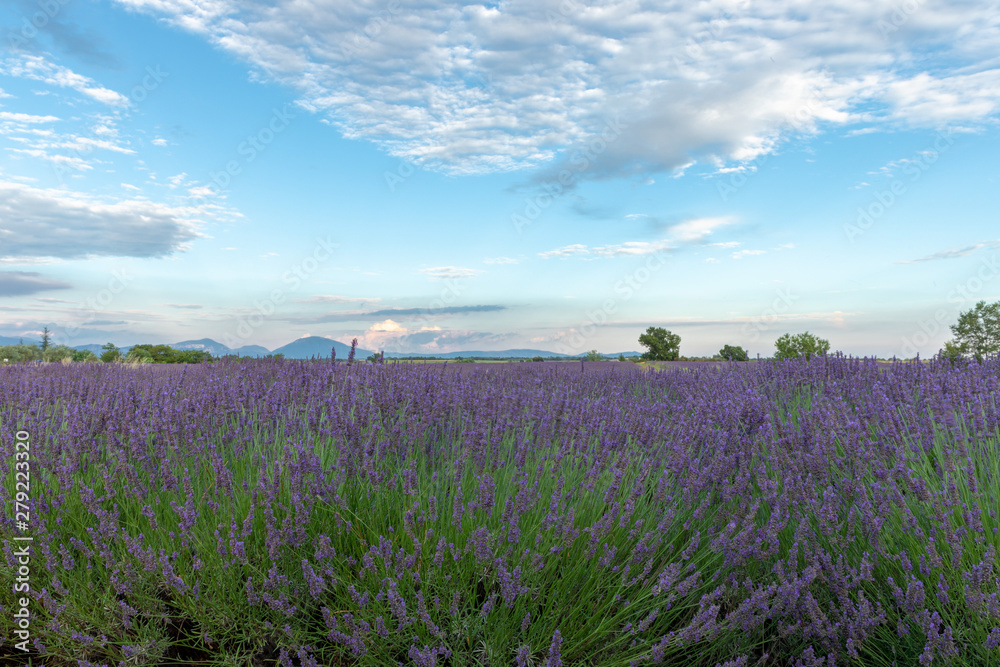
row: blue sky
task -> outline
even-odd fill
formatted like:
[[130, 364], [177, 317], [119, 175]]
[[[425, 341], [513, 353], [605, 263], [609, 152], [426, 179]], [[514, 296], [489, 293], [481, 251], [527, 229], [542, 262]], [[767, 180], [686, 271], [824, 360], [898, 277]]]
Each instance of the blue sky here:
[[844, 353], [885, 356], [932, 355], [949, 337], [948, 325], [978, 300], [1000, 300], [1000, 149], [1000, 2], [578, 2], [574, 0], [488, 3], [186, 0], [20, 0], [0, 7], [0, 335], [33, 338], [47, 325], [64, 344], [170, 342], [209, 337], [230, 345], [277, 346], [313, 334], [391, 351], [430, 352], [528, 347], [563, 352], [635, 350], [646, 326], [662, 326], [682, 335], [681, 354], [704, 356], [732, 343], [767, 356], [783, 332], [814, 331]]

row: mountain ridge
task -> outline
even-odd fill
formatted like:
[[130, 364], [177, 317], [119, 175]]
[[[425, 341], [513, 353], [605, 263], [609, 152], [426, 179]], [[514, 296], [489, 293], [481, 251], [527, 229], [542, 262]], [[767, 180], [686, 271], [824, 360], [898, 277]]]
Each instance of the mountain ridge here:
[[[272, 350], [259, 345], [246, 345], [234, 349], [210, 338], [187, 340], [168, 344], [171, 348], [185, 350], [204, 350], [215, 356], [237, 355], [243, 357], [260, 357], [279, 354], [291, 359], [328, 358], [332, 349], [336, 349], [336, 359], [346, 360], [350, 351], [350, 345], [334, 339], [321, 336], [309, 336], [298, 339]], [[398, 359], [416, 357], [443, 359], [474, 358], [494, 359], [499, 358], [530, 358], [534, 357], [572, 359], [583, 357], [586, 353], [572, 355], [537, 349], [516, 348], [504, 350], [469, 350], [435, 353], [418, 351], [406, 352], [385, 352], [385, 359]], [[77, 350], [88, 350], [100, 356], [103, 344], [92, 343], [70, 347]], [[640, 356], [641, 352], [613, 352], [602, 356], [610, 358]], [[0, 336], [0, 345], [16, 345], [23, 337]], [[355, 352], [355, 359], [363, 360], [376, 352], [359, 347]], [[118, 348], [125, 354], [135, 345], [129, 345]], [[25, 344], [38, 344], [33, 340], [28, 339]]]

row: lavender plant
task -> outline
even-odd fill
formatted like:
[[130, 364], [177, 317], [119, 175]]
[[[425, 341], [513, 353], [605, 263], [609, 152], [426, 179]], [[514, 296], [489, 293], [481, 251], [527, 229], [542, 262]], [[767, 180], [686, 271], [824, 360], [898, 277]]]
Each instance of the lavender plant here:
[[[49, 665], [221, 664], [344, 665], [840, 665], [988, 665], [1000, 663], [1000, 599], [998, 595], [1000, 475], [999, 361], [877, 364], [874, 360], [817, 357], [807, 360], [701, 366], [680, 372], [603, 362], [576, 364], [346, 365], [279, 360], [232, 360], [199, 366], [15, 365], [0, 368], [0, 421], [4, 472], [1, 577], [11, 581], [16, 570], [13, 433], [24, 429], [32, 436], [32, 660]], [[0, 642], [13, 640], [12, 601], [0, 597]]]

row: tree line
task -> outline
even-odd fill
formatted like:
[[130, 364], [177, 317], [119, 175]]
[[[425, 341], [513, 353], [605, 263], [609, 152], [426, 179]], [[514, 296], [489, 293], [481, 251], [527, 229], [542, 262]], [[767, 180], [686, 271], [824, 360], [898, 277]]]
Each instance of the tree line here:
[[[978, 360], [1000, 353], [1000, 301], [990, 304], [980, 301], [971, 309], [960, 314], [957, 322], [950, 327], [954, 336], [953, 340], [947, 342], [938, 355], [954, 362], [963, 358], [974, 358]], [[799, 334], [786, 333], [776, 340], [774, 358], [779, 360], [826, 355], [830, 349], [830, 342], [807, 331]], [[680, 336], [662, 327], [649, 327], [637, 340], [647, 349], [640, 359], [649, 361], [677, 361], [680, 357]], [[749, 361], [749, 353], [741, 346], [727, 344], [712, 358], [716, 360], [735, 361]]]
[[112, 343], [104, 344], [100, 356], [89, 350], [77, 350], [64, 345], [52, 345], [50, 332], [47, 327], [43, 331], [40, 341], [36, 344], [25, 344], [23, 340], [16, 345], [0, 346], [0, 363], [39, 362], [56, 362], [111, 363], [115, 362], [138, 363], [202, 363], [212, 361], [213, 357], [209, 352], [201, 350], [178, 350], [166, 345], [156, 345], [144, 344], [134, 346], [124, 353]]

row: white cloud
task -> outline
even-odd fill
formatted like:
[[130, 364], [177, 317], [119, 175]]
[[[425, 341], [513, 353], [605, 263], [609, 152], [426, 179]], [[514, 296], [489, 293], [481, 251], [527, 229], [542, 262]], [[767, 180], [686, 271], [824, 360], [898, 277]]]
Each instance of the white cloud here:
[[0, 181], [0, 229], [3, 242], [0, 246], [0, 257], [9, 258], [37, 257], [57, 257], [67, 259], [79, 259], [97, 256], [165, 257], [188, 247], [190, 242], [200, 235], [195, 221], [201, 211], [191, 208], [175, 208], [141, 199], [122, 200], [109, 204], [84, 194], [54, 189], [39, 189], [8, 181]]
[[587, 246], [582, 244], [572, 244], [553, 250], [540, 253], [538, 255], [544, 259], [549, 259], [554, 257], [563, 258], [569, 257], [575, 255], [584, 255], [589, 253]]
[[591, 251], [593, 255], [607, 257], [629, 255], [640, 255], [653, 254], [667, 251], [675, 248], [670, 242], [666, 241], [651, 242], [635, 241], [625, 242], [625, 243], [606, 246], [596, 247]]
[[432, 277], [444, 279], [461, 278], [466, 278], [474, 276], [484, 272], [479, 270], [450, 266], [437, 267], [421, 269], [420, 272]]
[[168, 140], [161, 138], [156, 138], [151, 141], [152, 145], [160, 147], [168, 145]]
[[128, 107], [130, 103], [127, 97], [107, 88], [101, 86], [88, 77], [78, 74], [67, 68], [53, 63], [38, 55], [23, 55], [19, 58], [10, 58], [0, 63], [0, 72], [8, 76], [25, 78], [40, 81], [50, 85], [70, 88], [96, 101], [115, 107]]
[[731, 170], [776, 149], [789, 136], [814, 134], [832, 126], [863, 122], [869, 127], [986, 122], [997, 115], [1000, 86], [995, 47], [1000, 40], [996, 2], [922, 4], [899, 31], [886, 35], [880, 27], [897, 7], [893, 0], [837, 0], [813, 5], [780, 1], [647, 4], [615, 0], [592, 5], [551, 0], [508, 0], [495, 7], [430, 0], [405, 6], [369, 0], [333, 5], [326, 0], [115, 0], [122, 6], [160, 16], [251, 63], [257, 77], [281, 82], [298, 90], [302, 106], [323, 116], [346, 136], [374, 141], [392, 154], [452, 173], [487, 172], [556, 163], [564, 167], [616, 118], [622, 131], [594, 156], [587, 174], [597, 178], [665, 171], [678, 174], [698, 160]]
[[731, 257], [736, 260], [739, 260], [746, 256], [755, 256], [759, 255], [766, 254], [766, 251], [762, 250], [748, 250], [744, 249], [732, 253]]
[[513, 258], [507, 257], [498, 257], [494, 258], [486, 258], [482, 261], [486, 264], [496, 264], [500, 265], [509, 264], [517, 264], [520, 262], [518, 260]]
[[61, 120], [57, 117], [48, 115], [40, 116], [22, 113], [6, 112], [0, 112], [0, 122], [11, 122], [23, 124], [33, 124], [55, 122]]
[[[582, 259], [594, 259], [605, 257], [656, 254], [673, 250], [683, 244], [699, 243], [716, 229], [734, 224], [737, 220], [733, 217], [694, 218], [668, 227], [669, 238], [653, 241], [627, 241], [622, 243], [590, 248], [583, 244], [573, 244], [537, 254], [544, 259], [576, 257]], [[739, 242], [722, 242], [709, 244], [713, 246], [732, 247], [739, 246]], [[761, 251], [742, 251], [748, 254], [754, 254]]]
[[728, 226], [736, 223], [736, 219], [732, 217], [714, 217], [710, 218], [700, 218], [689, 220], [679, 224], [670, 227], [668, 231], [672, 237], [682, 242], [689, 242], [700, 241], [705, 237], [711, 235], [713, 231], [721, 227]]

